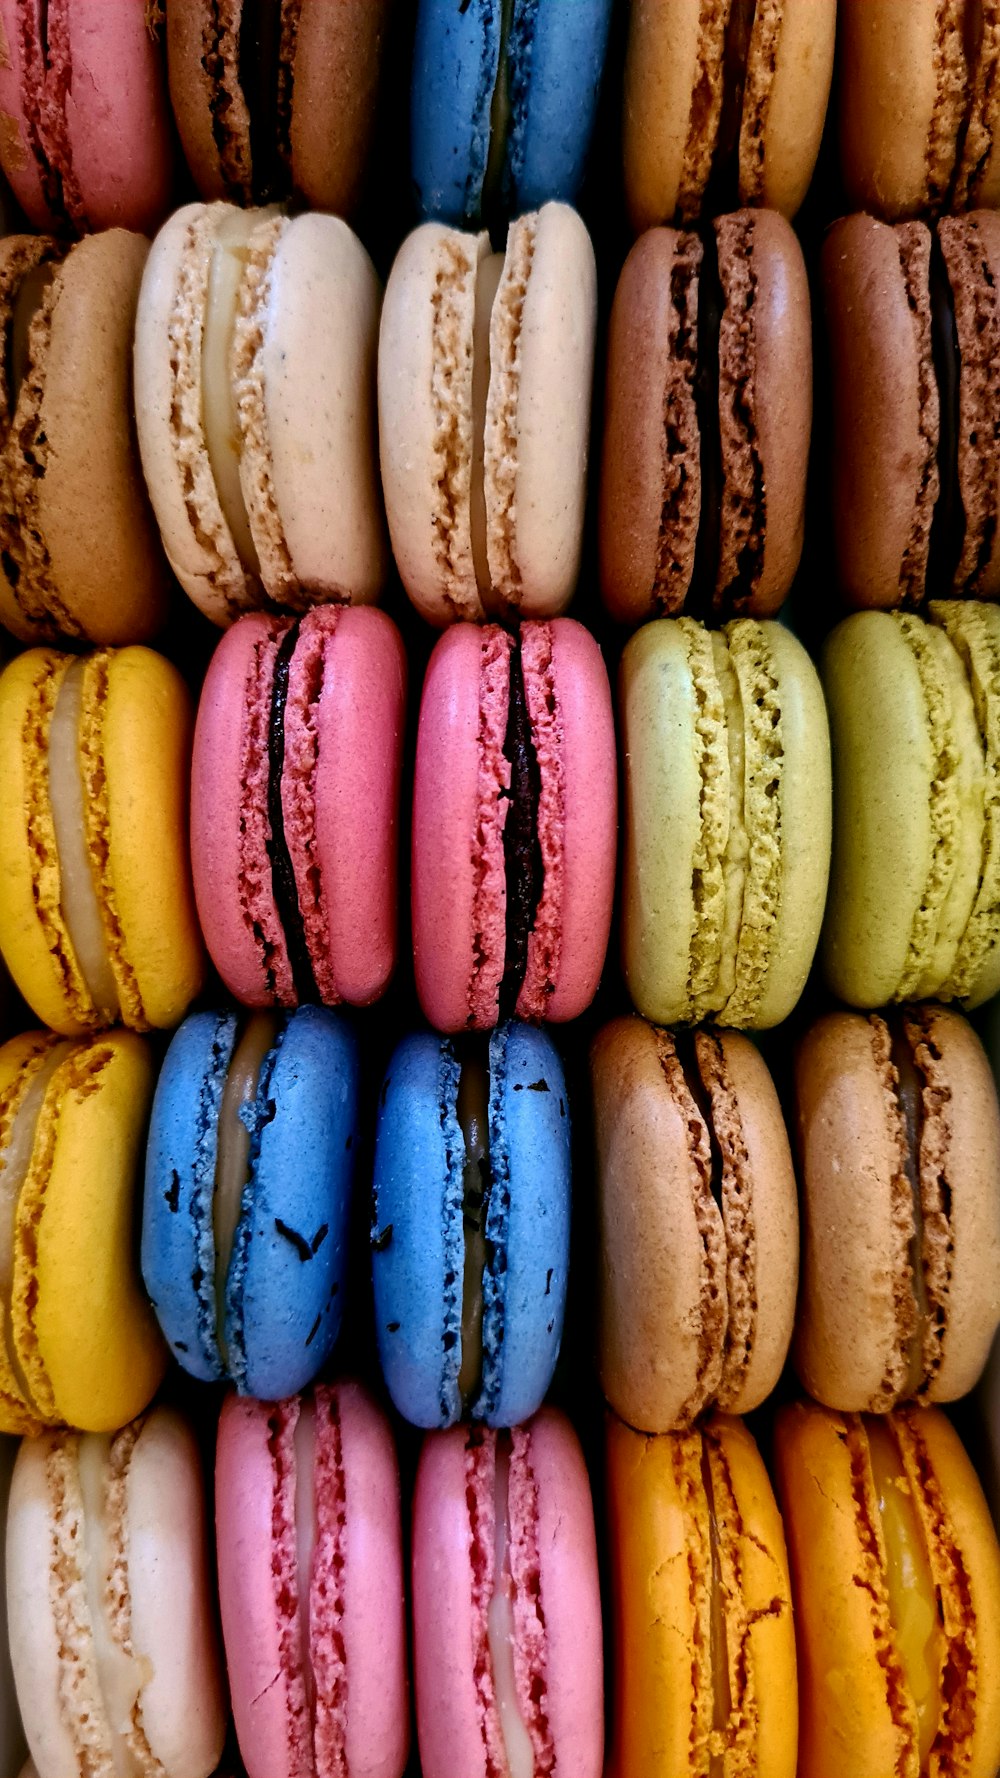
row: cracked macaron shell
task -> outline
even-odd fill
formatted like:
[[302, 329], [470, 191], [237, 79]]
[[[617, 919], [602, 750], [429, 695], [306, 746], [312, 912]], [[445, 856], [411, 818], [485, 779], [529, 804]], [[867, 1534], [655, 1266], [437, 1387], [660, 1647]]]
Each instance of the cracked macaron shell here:
[[[789, 1550], [800, 1649], [800, 1778], [825, 1778], [833, 1770], [848, 1778], [869, 1778], [872, 1771], [918, 1776], [919, 1763], [901, 1715], [907, 1694], [887, 1601], [884, 1546], [862, 1419], [833, 1413], [812, 1403], [796, 1403], [778, 1411], [774, 1439], [774, 1464]], [[1000, 1550], [979, 1481], [954, 1429], [940, 1409], [905, 1409], [884, 1420], [903, 1449], [910, 1496], [926, 1537], [940, 1624], [957, 1650], [951, 1673], [950, 1713], [954, 1726], [930, 1769], [989, 1775], [1000, 1760], [1000, 1693], [990, 1679], [1000, 1665]]]
[[[909, 1393], [910, 1341], [916, 1332], [912, 1254], [912, 1191], [899, 1154], [900, 1114], [889, 1033], [882, 1020], [837, 1011], [818, 1020], [801, 1039], [796, 1056], [797, 1129], [803, 1197], [803, 1276], [795, 1339], [795, 1365], [810, 1395], [839, 1410], [883, 1412]], [[973, 1388], [985, 1364], [1000, 1315], [1000, 1110], [986, 1054], [970, 1025], [957, 1013], [935, 1006], [903, 1010], [901, 1017], [922, 1093], [921, 1142], [918, 1160], [924, 1223], [920, 1267], [926, 1268], [932, 1317], [924, 1347], [918, 1397], [923, 1402], [953, 1401]]]
[[[430, 1428], [455, 1424], [463, 1412], [459, 1386], [465, 1250], [463, 1211], [465, 1145], [456, 1110], [460, 1065], [451, 1044], [428, 1033], [407, 1037], [394, 1054], [380, 1096], [374, 1169], [372, 1235], [376, 1333], [383, 1374], [397, 1408], [412, 1423]], [[489, 1037], [489, 1137], [492, 1186], [486, 1221], [487, 1263], [483, 1278], [483, 1377], [470, 1411], [491, 1426], [510, 1426], [539, 1407], [553, 1375], [561, 1341], [569, 1262], [571, 1175], [569, 1106], [561, 1063], [552, 1042], [540, 1031], [510, 1023]]]
[[[88, 656], [83, 708], [94, 777], [87, 817], [92, 867], [102, 889], [105, 926], [127, 1022], [140, 1029], [175, 1025], [202, 984], [203, 952], [194, 911], [186, 837], [191, 720], [190, 697], [175, 667], [156, 653], [139, 647]], [[13, 660], [0, 676], [0, 946], [14, 980], [30, 1006], [53, 1029], [72, 1037], [101, 1024], [84, 982], [60, 907], [59, 870], [47, 776], [48, 729], [60, 682], [75, 656], [33, 649]]]
[[219, 1111], [226, 1074], [238, 1034], [234, 1015], [198, 1012], [185, 1022], [173, 1039], [157, 1081], [147, 1146], [142, 1243], [142, 1275], [163, 1330], [182, 1368], [208, 1382], [230, 1375], [242, 1393], [269, 1400], [293, 1394], [325, 1365], [340, 1330], [357, 1128], [358, 1064], [354, 1039], [341, 1017], [321, 1007], [301, 1007], [287, 1019], [262, 1066], [257, 1094], [246, 1120], [252, 1131], [249, 1170], [226, 1286], [225, 1342], [229, 1366], [224, 1368], [217, 1338], [216, 1241], [213, 1217]]
[[[762, 1058], [749, 1040], [734, 1032], [695, 1032], [699, 1071], [713, 1113], [711, 1138], [669, 1035], [634, 1017], [615, 1020], [600, 1031], [591, 1049], [600, 1235], [598, 1333], [599, 1367], [604, 1392], [619, 1417], [652, 1434], [688, 1426], [710, 1405], [743, 1414], [760, 1404], [778, 1382], [791, 1339], [798, 1277], [798, 1209], [789, 1142], [773, 1082]], [[713, 1198], [711, 1141], [721, 1151], [721, 1205]]]
[[371, 1778], [400, 1778], [408, 1754], [409, 1720], [399, 1474], [387, 1418], [359, 1383], [344, 1382], [316, 1388], [315, 1490], [319, 1526], [312, 1573], [309, 1662], [320, 1674], [326, 1696], [324, 1745], [314, 1742], [312, 1711], [305, 1700], [306, 1674], [299, 1637], [298, 1572], [296, 1497], [309, 1498], [299, 1476], [295, 1432], [303, 1398], [271, 1404], [228, 1396], [220, 1417], [216, 1463], [216, 1514], [221, 1612], [236, 1728], [249, 1778], [271, 1778], [278, 1772], [311, 1769], [326, 1771], [362, 1772]]
[[[716, 1414], [698, 1431], [647, 1437], [606, 1415], [606, 1460], [616, 1706], [608, 1777], [674, 1778], [679, 1771], [708, 1778], [717, 1703], [711, 1658], [720, 1628], [725, 1638], [731, 1711], [726, 1729], [720, 1731], [715, 1758], [738, 1778], [795, 1778], [797, 1730], [796, 1653], [789, 1568], [781, 1519], [764, 1463], [749, 1431], [740, 1420]], [[712, 1625], [712, 1585], [720, 1588], [721, 1625]], [[714, 1576], [710, 1512], [717, 1528], [719, 1575]], [[711, 1510], [705, 1475], [712, 1483]]]
[[[545, 1407], [524, 1426], [514, 1429], [508, 1489], [515, 1634], [514, 1675], [519, 1707], [537, 1727], [532, 1739], [538, 1770], [563, 1771], [577, 1778], [600, 1778], [604, 1741], [601, 1609], [592, 1500], [587, 1471], [575, 1432], [559, 1411]], [[412, 1577], [416, 1711], [421, 1762], [426, 1778], [443, 1778], [459, 1770], [468, 1778], [484, 1778], [497, 1767], [500, 1730], [486, 1639], [488, 1606], [495, 1574], [494, 1521], [495, 1434], [458, 1426], [447, 1432], [429, 1434], [422, 1446], [414, 1492]], [[469, 1510], [475, 1509], [478, 1538]]]
[[[154, 1062], [145, 1041], [131, 1032], [111, 1032], [69, 1049], [46, 1087], [31, 1152], [31, 1164], [18, 1198], [14, 1224], [12, 1329], [18, 1360], [39, 1411], [28, 1419], [66, 1423], [95, 1431], [114, 1431], [146, 1406], [162, 1378], [167, 1354], [142, 1287], [134, 1246], [141, 1153], [153, 1087]], [[18, 1077], [38, 1051], [38, 1034], [29, 1034], [0, 1049], [0, 1102], [17, 1105]], [[1, 1417], [20, 1399], [20, 1390], [5, 1354], [0, 1355]], [[17, 1411], [11, 1430], [24, 1431], [24, 1417]]]

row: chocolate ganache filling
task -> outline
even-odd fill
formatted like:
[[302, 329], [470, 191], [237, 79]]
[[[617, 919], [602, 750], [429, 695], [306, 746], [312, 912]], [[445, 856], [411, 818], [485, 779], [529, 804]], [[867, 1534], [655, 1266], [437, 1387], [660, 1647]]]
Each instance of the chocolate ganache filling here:
[[285, 835], [281, 788], [285, 748], [284, 722], [288, 695], [291, 658], [298, 640], [300, 623], [296, 622], [290, 626], [281, 643], [275, 664], [268, 733], [268, 755], [269, 761], [267, 797], [270, 834], [267, 845], [271, 866], [273, 895], [285, 938], [298, 1003], [317, 1002], [319, 995], [306, 939], [293, 866]]
[[916, 1315], [908, 1356], [909, 1371], [905, 1393], [912, 1396], [925, 1382], [924, 1345], [930, 1312], [925, 1275], [923, 1246], [924, 1226], [920, 1165], [924, 1118], [923, 1096], [924, 1082], [916, 1063], [912, 1041], [907, 1033], [905, 1020], [897, 1015], [888, 1021], [891, 1043], [891, 1059], [897, 1075], [896, 1098], [902, 1120], [905, 1140], [905, 1169], [912, 1196], [913, 1208], [913, 1231], [909, 1246], [909, 1265]]
[[961, 363], [952, 287], [936, 228], [931, 229], [930, 278], [931, 337], [933, 369], [939, 397], [939, 432], [937, 452], [940, 489], [932, 518], [929, 549], [927, 585], [929, 594], [952, 591], [964, 544], [966, 520], [959, 482], [960, 380]]
[[514, 1015], [527, 968], [529, 939], [542, 892], [544, 872], [538, 832], [538, 818], [541, 790], [540, 770], [532, 736], [525, 689], [520, 646], [516, 639], [511, 650], [508, 713], [503, 752], [511, 767], [508, 809], [503, 831], [506, 897], [505, 961], [499, 996], [499, 1016], [501, 1021]]
[[697, 358], [694, 385], [700, 444], [701, 503], [691, 593], [687, 607], [695, 615], [706, 616], [713, 610], [721, 547], [720, 529], [723, 476], [720, 416], [720, 337], [722, 316], [725, 304], [719, 268], [717, 236], [711, 224], [702, 233], [703, 255], [698, 277], [697, 330]]
[[738, 152], [750, 43], [756, 14], [756, 0], [732, 0], [726, 26], [723, 54], [721, 107], [704, 212], [711, 216], [735, 208], [739, 203]]
[[710, 1189], [715, 1202], [721, 1211], [722, 1205], [724, 1167], [721, 1148], [716, 1134], [711, 1095], [701, 1072], [700, 1046], [710, 1044], [718, 1048], [718, 1038], [712, 1033], [679, 1030], [671, 1033], [688, 1090], [703, 1121], [709, 1138], [711, 1163]]
[[243, 0], [238, 42], [238, 77], [249, 115], [251, 161], [254, 203], [265, 204], [280, 196], [287, 185], [283, 168], [289, 157], [290, 103], [291, 71], [282, 66], [283, 27], [290, 0]]

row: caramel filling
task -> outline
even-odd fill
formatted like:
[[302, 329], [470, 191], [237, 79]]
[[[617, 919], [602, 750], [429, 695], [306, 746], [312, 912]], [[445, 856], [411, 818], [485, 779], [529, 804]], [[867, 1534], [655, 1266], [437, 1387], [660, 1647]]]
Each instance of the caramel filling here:
[[4, 1328], [7, 1356], [24, 1400], [31, 1406], [33, 1400], [16, 1352], [12, 1315], [17, 1205], [29, 1171], [39, 1121], [47, 1088], [55, 1072], [72, 1047], [68, 1041], [53, 1045], [32, 1078], [19, 1108], [14, 1117], [7, 1146], [0, 1156], [0, 1296], [4, 1309]]
[[7, 339], [7, 373], [9, 412], [13, 416], [21, 386], [28, 372], [30, 362], [29, 335], [31, 324], [42, 303], [45, 293], [52, 281], [58, 268], [55, 262], [47, 261], [32, 268], [21, 282], [14, 301]]
[[481, 1385], [483, 1358], [482, 1330], [483, 1318], [483, 1281], [488, 1259], [486, 1229], [491, 1179], [489, 1156], [489, 1078], [487, 1066], [480, 1058], [466, 1059], [461, 1066], [456, 1111], [465, 1144], [463, 1175], [463, 1226], [465, 1247], [461, 1335], [461, 1361], [458, 1381], [464, 1412], [468, 1411]]
[[938, 1616], [935, 1589], [926, 1542], [895, 1440], [885, 1421], [874, 1417], [864, 1418], [886, 1557], [886, 1580], [890, 1616], [906, 1680], [918, 1720], [920, 1771], [925, 1774], [939, 1722], [941, 1706], [940, 1685], [942, 1634]]
[[231, 360], [241, 285], [249, 263], [251, 235], [264, 216], [278, 214], [274, 208], [266, 212], [258, 210], [228, 213], [216, 231], [206, 301], [202, 347], [202, 420], [208, 454], [222, 512], [243, 566], [248, 573], [259, 577], [259, 563], [240, 477], [242, 439]]
[[143, 1671], [146, 1664], [129, 1655], [113, 1635], [111, 1614], [116, 1602], [108, 1582], [115, 1569], [107, 1498], [112, 1440], [110, 1436], [93, 1434], [78, 1438], [78, 1474], [83, 1507], [83, 1537], [82, 1564], [98, 1683], [111, 1735], [112, 1770], [117, 1778], [142, 1778], [144, 1770], [130, 1750], [127, 1739], [133, 1728], [133, 1717], [143, 1684], [151, 1675]]
[[222, 1096], [219, 1115], [213, 1209], [216, 1252], [217, 1339], [223, 1364], [227, 1363], [225, 1336], [227, 1278], [245, 1190], [249, 1181], [251, 1135], [240, 1113], [253, 1103], [257, 1095], [262, 1066], [276, 1042], [280, 1024], [279, 1016], [263, 1012], [252, 1015], [239, 1037], [230, 1062]]
[[924, 1353], [929, 1323], [929, 1311], [923, 1262], [923, 1212], [920, 1176], [920, 1152], [923, 1117], [922, 1095], [923, 1083], [914, 1061], [912, 1049], [903, 1031], [895, 1028], [892, 1032], [892, 1059], [897, 1075], [896, 1095], [903, 1121], [906, 1151], [906, 1173], [912, 1196], [913, 1210], [913, 1231], [909, 1247], [909, 1271], [916, 1309], [916, 1321], [908, 1346], [908, 1366], [904, 1395], [913, 1396], [924, 1381], [926, 1367]]
[[302, 1668], [310, 1714], [315, 1710], [315, 1681], [310, 1656], [310, 1596], [313, 1560], [318, 1532], [318, 1523], [315, 1484], [316, 1447], [315, 1405], [311, 1393], [301, 1396], [299, 1413], [294, 1432], [295, 1476], [295, 1525], [297, 1564], [297, 1596]]
[[510, 74], [508, 50], [510, 34], [513, 18], [514, 0], [501, 0], [500, 42], [496, 80], [491, 102], [489, 148], [483, 188], [482, 205], [484, 215], [500, 203], [502, 179], [511, 114]]
[[533, 1747], [518, 1703], [514, 1659], [515, 1642], [514, 1589], [510, 1559], [510, 1516], [509, 1487], [511, 1452], [509, 1436], [500, 1433], [496, 1442], [495, 1475], [495, 1555], [493, 1589], [488, 1608], [487, 1631], [495, 1698], [506, 1756], [508, 1778], [534, 1778], [535, 1765]]
[[504, 254], [497, 253], [485, 257], [479, 264], [476, 279], [473, 345], [472, 416], [472, 461], [470, 477], [470, 524], [473, 559], [478, 591], [485, 610], [492, 614], [495, 603], [491, 603], [491, 580], [488, 562], [485, 478], [485, 437], [487, 406], [491, 372], [490, 333], [492, 312], [504, 265]]
[[114, 1023], [120, 1016], [121, 1004], [105, 936], [98, 893], [91, 864], [85, 818], [86, 795], [80, 749], [86, 662], [78, 659], [67, 668], [58, 693], [49, 732], [47, 757], [50, 801], [59, 865], [61, 911], [90, 998], [103, 1023]]

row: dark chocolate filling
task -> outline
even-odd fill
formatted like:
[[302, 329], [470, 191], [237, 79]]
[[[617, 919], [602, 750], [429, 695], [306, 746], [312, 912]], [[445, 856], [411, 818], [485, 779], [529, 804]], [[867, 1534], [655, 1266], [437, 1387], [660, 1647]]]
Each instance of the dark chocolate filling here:
[[455, 1054], [461, 1065], [456, 1110], [465, 1145], [463, 1168], [463, 1234], [465, 1255], [462, 1302], [462, 1352], [458, 1383], [464, 1412], [470, 1409], [482, 1383], [483, 1355], [482, 1335], [484, 1279], [493, 1267], [495, 1256], [493, 1243], [487, 1239], [486, 1230], [492, 1181], [489, 1145], [489, 1071], [478, 1044], [475, 1049], [455, 1046]]
[[711, 1160], [710, 1187], [714, 1201], [722, 1209], [724, 1167], [722, 1151], [715, 1130], [711, 1095], [701, 1072], [698, 1051], [699, 1042], [713, 1045], [718, 1049], [718, 1039], [710, 1031], [699, 1032], [679, 1030], [671, 1033], [688, 1089], [705, 1125], [709, 1137]]
[[503, 832], [506, 896], [506, 929], [504, 969], [499, 992], [499, 1017], [501, 1021], [513, 1016], [526, 973], [529, 939], [542, 891], [544, 873], [538, 831], [538, 817], [541, 789], [540, 771], [532, 737], [525, 690], [520, 646], [516, 638], [510, 654], [509, 705], [503, 752], [511, 767], [508, 811]]
[[756, 0], [732, 0], [724, 37], [722, 95], [719, 123], [702, 213], [710, 217], [739, 207], [738, 151], [750, 44], [756, 13]]
[[238, 43], [238, 76], [249, 114], [251, 159], [254, 202], [266, 204], [282, 194], [281, 118], [279, 100], [283, 0], [243, 0]]
[[940, 419], [937, 455], [940, 489], [931, 524], [926, 591], [931, 595], [952, 592], [964, 542], [966, 521], [959, 483], [958, 452], [960, 421], [960, 384], [961, 362], [956, 325], [953, 295], [946, 264], [936, 229], [931, 228], [930, 285], [932, 363], [939, 396]]
[[903, 1122], [906, 1150], [905, 1169], [913, 1200], [914, 1231], [909, 1244], [909, 1265], [918, 1314], [918, 1328], [911, 1357], [911, 1380], [907, 1393], [912, 1393], [924, 1380], [922, 1341], [928, 1315], [928, 1306], [924, 1275], [922, 1194], [920, 1176], [920, 1159], [924, 1122], [923, 1092], [925, 1083], [916, 1063], [912, 1045], [902, 1014], [893, 1014], [887, 1021], [891, 1043], [891, 1057], [897, 1078], [895, 1094]]
[[720, 554], [720, 524], [723, 478], [719, 408], [720, 390], [720, 334], [724, 297], [719, 270], [717, 236], [711, 224], [703, 232], [703, 257], [699, 275], [697, 359], [694, 385], [700, 440], [701, 506], [691, 593], [687, 609], [697, 615], [708, 615], [713, 611]]
[[291, 658], [298, 639], [300, 625], [297, 621], [290, 626], [281, 643], [276, 660], [271, 699], [268, 740], [269, 768], [267, 797], [270, 832], [267, 848], [271, 864], [273, 895], [285, 938], [297, 1000], [300, 1004], [317, 1001], [319, 996], [305, 934], [292, 862], [285, 836], [281, 789], [285, 745], [284, 722], [287, 701]]

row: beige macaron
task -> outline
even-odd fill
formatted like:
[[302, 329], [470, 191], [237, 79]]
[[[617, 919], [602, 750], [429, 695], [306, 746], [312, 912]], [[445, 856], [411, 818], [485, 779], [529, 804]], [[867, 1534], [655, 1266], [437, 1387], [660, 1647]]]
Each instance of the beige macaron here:
[[372, 602], [381, 591], [387, 560], [375, 444], [375, 364], [381, 287], [367, 253], [349, 227], [336, 217], [308, 213], [292, 219], [272, 209], [245, 211], [220, 203], [182, 207], [160, 231], [151, 250], [140, 295], [135, 342], [137, 418], [143, 466], [168, 557], [179, 580], [195, 603], [219, 626], [268, 603], [297, 612], [323, 601]]

